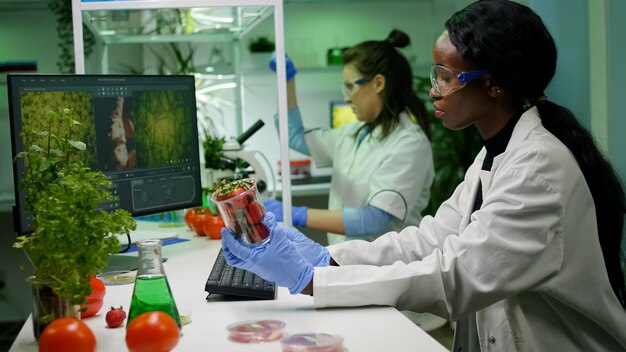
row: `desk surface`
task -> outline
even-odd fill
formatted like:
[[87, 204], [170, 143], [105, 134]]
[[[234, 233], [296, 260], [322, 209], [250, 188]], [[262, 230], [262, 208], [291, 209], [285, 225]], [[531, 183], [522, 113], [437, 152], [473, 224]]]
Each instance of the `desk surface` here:
[[[255, 319], [276, 319], [286, 323], [285, 332], [292, 334], [310, 332], [326, 332], [343, 335], [345, 351], [355, 352], [372, 351], [447, 351], [444, 347], [392, 307], [372, 307], [341, 309], [314, 309], [313, 297], [302, 295], [290, 295], [287, 289], [279, 288], [277, 301], [207, 302], [204, 285], [222, 242], [195, 236], [189, 230], [170, 230], [192, 240], [163, 247], [163, 256], [170, 258], [164, 265], [175, 300], [180, 311], [190, 311], [192, 322], [183, 327], [183, 335], [174, 351], [253, 351], [257, 352], [282, 350], [279, 341], [261, 344], [243, 344], [230, 341], [225, 327], [233, 322]], [[106, 328], [105, 318], [106, 307], [122, 305], [128, 311], [133, 288], [133, 284], [117, 286], [107, 286], [103, 309], [95, 316], [83, 320], [96, 335], [98, 351], [126, 351], [124, 327], [113, 329]], [[32, 331], [32, 324], [29, 317], [9, 351], [38, 351]], [[142, 224], [143, 227], [156, 225]]]

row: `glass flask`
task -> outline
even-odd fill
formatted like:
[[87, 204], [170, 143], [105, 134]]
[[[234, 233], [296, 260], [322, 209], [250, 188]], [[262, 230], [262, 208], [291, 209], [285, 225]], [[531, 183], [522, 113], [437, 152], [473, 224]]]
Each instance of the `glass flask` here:
[[138, 253], [139, 257], [139, 267], [136, 278], [127, 323], [127, 327], [133, 319], [143, 313], [151, 311], [161, 311], [171, 316], [176, 322], [179, 328], [182, 329], [181, 319], [175, 302], [162, 264], [161, 247], [161, 240], [155, 239], [150, 239], [137, 242]]

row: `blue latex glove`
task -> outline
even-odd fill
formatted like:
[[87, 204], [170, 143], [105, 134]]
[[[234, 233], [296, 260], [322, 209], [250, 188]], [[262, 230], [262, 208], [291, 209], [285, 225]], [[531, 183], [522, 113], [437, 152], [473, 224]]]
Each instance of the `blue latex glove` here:
[[[292, 222], [294, 226], [306, 226], [308, 210], [308, 207], [304, 206], [292, 206]], [[277, 221], [283, 221], [283, 206], [282, 202], [274, 199], [264, 199], [264, 205], [267, 211], [273, 212]]]
[[291, 294], [300, 293], [311, 281], [313, 277], [313, 265], [305, 260], [298, 252], [295, 245], [291, 242], [286, 233], [287, 228], [278, 225], [272, 213], [266, 212], [263, 222], [270, 232], [269, 241], [257, 246], [249, 246], [236, 239], [231, 231], [226, 228], [222, 228], [222, 246], [225, 259], [229, 265], [253, 272], [266, 280], [275, 282], [278, 286], [288, 287]]
[[[293, 63], [287, 55], [285, 55], [286, 75], [286, 80], [289, 81], [296, 75], [297, 71]], [[276, 72], [276, 52], [274, 52], [271, 59], [269, 63], [269, 68], [274, 72]]]
[[327, 249], [323, 246], [307, 237], [295, 228], [283, 228], [286, 235], [296, 247], [298, 252], [301, 256], [315, 267], [329, 266], [331, 256]]

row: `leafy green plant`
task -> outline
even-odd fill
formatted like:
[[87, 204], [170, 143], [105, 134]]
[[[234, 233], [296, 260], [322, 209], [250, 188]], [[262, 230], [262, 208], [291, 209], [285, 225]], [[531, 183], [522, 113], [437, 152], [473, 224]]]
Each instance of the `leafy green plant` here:
[[266, 36], [259, 36], [251, 39], [248, 45], [248, 48], [251, 53], [270, 52], [274, 51], [275, 47], [275, 43]]
[[[56, 17], [56, 29], [57, 35], [60, 41], [58, 45], [61, 50], [57, 63], [57, 67], [61, 73], [74, 73], [75, 69], [74, 47], [73, 34], [72, 11], [72, 0], [49, 0], [48, 7]], [[89, 57], [92, 52], [95, 42], [95, 38], [92, 32], [83, 24], [83, 40], [85, 57]]]
[[[450, 197], [455, 189], [462, 181], [466, 171], [472, 163], [478, 152], [483, 147], [483, 142], [478, 132], [473, 126], [457, 131], [449, 130], [435, 117], [431, 104], [427, 104], [431, 129], [431, 141], [435, 170], [435, 175], [430, 195], [429, 203], [423, 214], [433, 215], [442, 203]], [[425, 101], [433, 100], [428, 96], [431, 80], [427, 77], [415, 77], [417, 94]]]
[[135, 221], [126, 210], [110, 212], [100, 209], [101, 204], [114, 200], [108, 190], [112, 184], [102, 172], [92, 170], [84, 165], [79, 154], [86, 149], [86, 143], [72, 138], [81, 123], [73, 119], [73, 110], [65, 109], [61, 117], [53, 110], [46, 114], [47, 130], [24, 129], [20, 134], [26, 149], [17, 155], [15, 160], [22, 158], [26, 167], [19, 188], [26, 191], [26, 209], [32, 213], [34, 231], [30, 234], [18, 237], [13, 246], [25, 251], [33, 266], [33, 274], [37, 281], [47, 283], [58, 296], [76, 304], [82, 303], [91, 290], [90, 277], [100, 272], [106, 266], [108, 254], [119, 252], [120, 245], [117, 237], [110, 234], [123, 233], [136, 228]]
[[205, 131], [205, 138], [203, 144], [205, 163], [205, 168], [219, 169], [223, 153], [222, 149], [225, 142], [225, 137], [212, 137], [208, 131]]

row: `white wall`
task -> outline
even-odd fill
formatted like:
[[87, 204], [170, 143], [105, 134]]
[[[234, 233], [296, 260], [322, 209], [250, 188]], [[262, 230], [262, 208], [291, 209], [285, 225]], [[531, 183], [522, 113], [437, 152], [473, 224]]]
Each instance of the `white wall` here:
[[[45, 7], [40, 7], [30, 10], [11, 10], [7, 8], [0, 8], [0, 62], [19, 61], [37, 61], [38, 72], [58, 72], [57, 68], [55, 63], [60, 51], [57, 46], [54, 17]], [[11, 149], [9, 127], [7, 86], [6, 85], [6, 75], [2, 74], [0, 78], [0, 166], [0, 202], [5, 199], [13, 197], [12, 175], [11, 170]]]
[[[30, 290], [24, 279], [30, 274], [18, 268], [30, 268], [23, 251], [11, 247], [16, 237], [12, 227], [10, 208], [12, 204], [13, 194], [12, 165], [8, 110], [8, 100], [5, 74], [0, 79], [0, 256], [1, 260], [0, 271], [6, 280], [7, 286], [0, 291], [0, 322], [5, 322], [25, 320], [31, 312]], [[21, 9], [15, 11], [4, 7], [0, 8], [0, 62], [15, 61], [36, 61], [39, 73], [58, 73], [55, 63], [59, 54], [55, 29], [55, 21], [53, 15], [43, 6], [35, 6], [27, 10]]]

